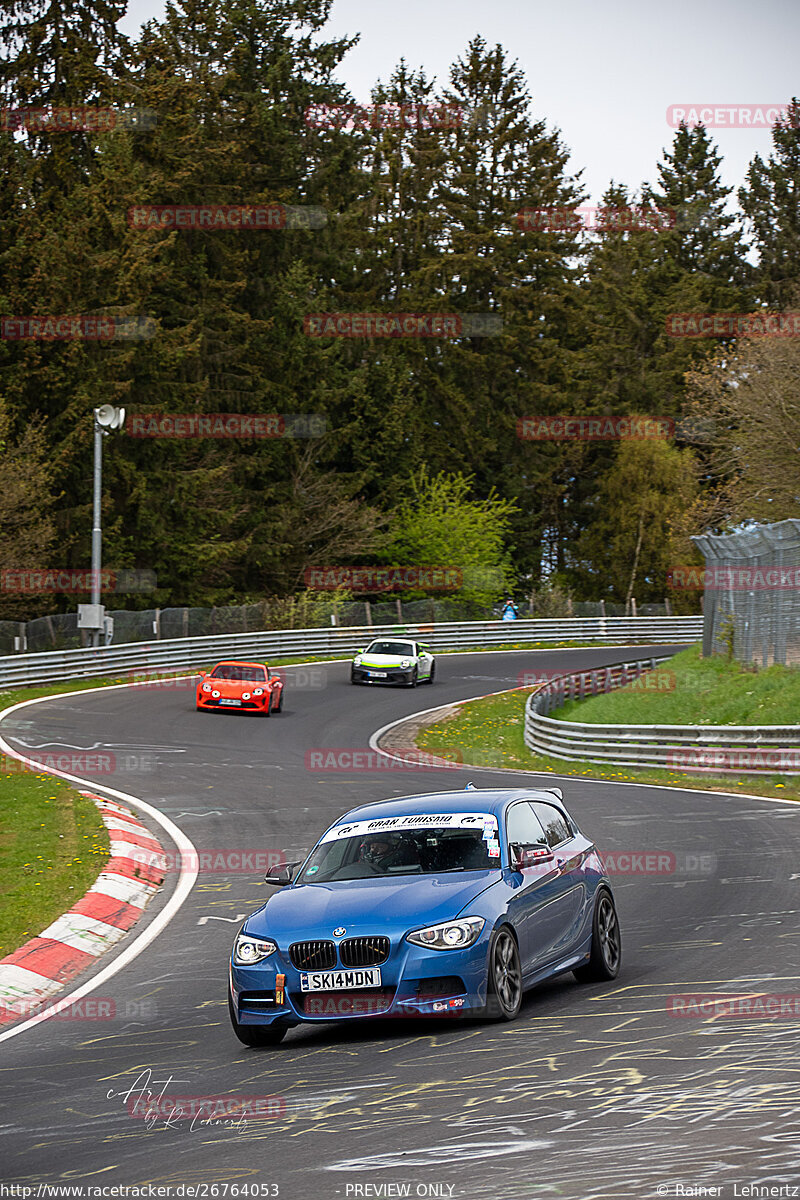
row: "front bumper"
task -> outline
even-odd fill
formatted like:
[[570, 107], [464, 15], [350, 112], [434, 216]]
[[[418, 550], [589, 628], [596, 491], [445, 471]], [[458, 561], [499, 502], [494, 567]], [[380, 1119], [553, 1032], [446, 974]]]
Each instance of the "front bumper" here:
[[407, 668], [392, 667], [380, 668], [372, 668], [351, 666], [351, 680], [355, 683], [378, 684], [407, 686], [412, 682], [415, 670], [414, 666]]
[[[461, 950], [434, 951], [417, 946], [401, 937], [392, 937], [389, 958], [381, 966], [381, 988], [309, 993], [301, 992], [300, 973], [292, 964], [284, 946], [262, 963], [246, 967], [230, 965], [231, 995], [239, 1023], [245, 1025], [268, 1025], [275, 1021], [291, 1025], [295, 1024], [390, 1017], [458, 1016], [481, 1009], [486, 1003], [488, 952], [491, 930], [486, 926], [474, 946]], [[276, 978], [279, 973], [286, 977], [282, 1004], [276, 1000]]]
[[239, 704], [224, 704], [220, 702], [226, 697], [215, 699], [208, 693], [197, 693], [197, 708], [212, 711], [245, 712], [254, 712], [263, 713], [266, 709], [266, 705], [268, 698], [267, 694], [260, 697], [253, 697], [246, 701], [242, 700]]

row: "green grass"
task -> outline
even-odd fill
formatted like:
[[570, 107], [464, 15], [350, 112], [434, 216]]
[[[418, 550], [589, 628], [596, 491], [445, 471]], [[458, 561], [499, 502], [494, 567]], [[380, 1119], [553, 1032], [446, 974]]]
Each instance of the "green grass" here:
[[524, 704], [533, 688], [518, 689], [488, 698], [465, 702], [459, 706], [454, 716], [426, 727], [417, 735], [417, 745], [424, 750], [468, 764], [533, 771], [539, 773], [690, 788], [694, 790], [741, 791], [757, 795], [800, 800], [800, 778], [791, 776], [713, 776], [667, 769], [641, 769], [571, 761], [533, 754], [524, 743], [523, 732]]
[[[109, 839], [96, 804], [78, 794], [64, 782], [45, 774], [18, 770], [0, 769], [0, 957], [4, 957], [32, 937], [36, 936], [89, 889], [109, 857]], [[8, 760], [2, 758], [0, 768], [8, 766]]]
[[701, 658], [700, 647], [691, 647], [657, 668], [651, 679], [661, 686], [656, 690], [647, 690], [641, 683], [581, 701], [568, 701], [556, 714], [559, 718], [599, 724], [662, 724], [767, 725], [800, 724], [800, 669], [777, 665], [752, 673], [736, 662], [729, 662], [721, 657]]

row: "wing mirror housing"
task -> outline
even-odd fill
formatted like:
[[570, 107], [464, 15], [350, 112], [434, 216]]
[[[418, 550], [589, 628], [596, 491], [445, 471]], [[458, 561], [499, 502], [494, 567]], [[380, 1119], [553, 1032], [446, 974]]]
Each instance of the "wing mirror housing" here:
[[296, 869], [301, 865], [301, 860], [286, 864], [278, 864], [269, 868], [266, 873], [264, 878], [266, 883], [276, 886], [285, 886], [292, 883]]
[[509, 848], [510, 852], [510, 866], [513, 871], [521, 871], [527, 868], [553, 862], [555, 857], [552, 849], [544, 843], [525, 844], [519, 843], [511, 843]]

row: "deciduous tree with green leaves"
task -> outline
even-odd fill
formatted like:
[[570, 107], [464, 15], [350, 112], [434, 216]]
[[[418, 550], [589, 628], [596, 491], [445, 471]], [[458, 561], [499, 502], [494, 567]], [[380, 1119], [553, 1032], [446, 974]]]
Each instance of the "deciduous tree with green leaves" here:
[[482, 609], [498, 600], [515, 583], [509, 544], [510, 524], [515, 505], [492, 491], [483, 497], [475, 495], [474, 480], [459, 473], [433, 475], [424, 467], [413, 476], [407, 495], [395, 512], [387, 534], [387, 543], [382, 556], [385, 562], [405, 566], [442, 566], [457, 569], [462, 573], [463, 586], [458, 596], [464, 603]]

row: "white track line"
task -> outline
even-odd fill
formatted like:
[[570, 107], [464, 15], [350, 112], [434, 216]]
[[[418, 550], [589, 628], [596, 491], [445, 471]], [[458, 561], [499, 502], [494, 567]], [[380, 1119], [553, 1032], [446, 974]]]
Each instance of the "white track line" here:
[[[164, 907], [148, 926], [107, 966], [89, 981], [59, 1000], [52, 1003], [45, 1012], [36, 1015], [0, 1035], [1, 1043], [50, 1018], [69, 1005], [96, 990], [141, 954], [169, 924], [190, 894], [198, 875], [198, 856], [194, 845], [176, 824], [154, 807], [133, 795], [44, 766], [18, 753], [0, 735], [0, 750], [24, 763], [47, 774], [54, 775], [93, 791], [107, 794], [135, 807], [148, 816], [166, 832], [181, 853], [181, 870], [176, 888]], [[24, 701], [0, 712], [0, 722], [10, 714], [38, 703], [110, 690], [109, 688], [89, 688]], [[111, 685], [115, 688], [131, 686], [131, 684]]]

